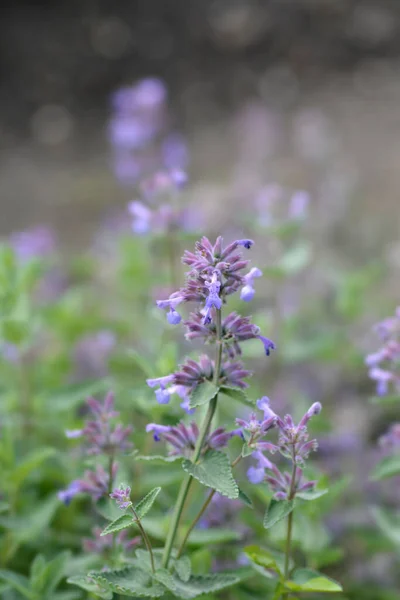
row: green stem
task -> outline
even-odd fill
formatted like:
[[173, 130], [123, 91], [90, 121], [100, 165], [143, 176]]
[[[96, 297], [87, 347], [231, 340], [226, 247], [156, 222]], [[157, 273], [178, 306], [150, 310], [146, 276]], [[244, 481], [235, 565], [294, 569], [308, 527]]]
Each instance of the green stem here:
[[[285, 551], [284, 578], [284, 582], [286, 582], [289, 576], [289, 570], [291, 550], [292, 535], [293, 523], [293, 509], [288, 516], [287, 523], [287, 529]], [[292, 458], [293, 464], [291, 480], [288, 497], [289, 502], [294, 499], [296, 490], [296, 483], [297, 465], [295, 459], [295, 452], [293, 447], [293, 453]], [[288, 597], [288, 593], [284, 592], [282, 596], [282, 600]]]
[[[179, 524], [186, 499], [193, 480], [192, 476], [187, 474], [182, 483], [175, 506], [166, 540], [163, 557], [162, 566], [167, 569], [173, 545], [178, 529]], [[195, 449], [192, 458], [192, 462], [196, 463], [199, 458], [213, 418], [217, 405], [218, 394], [209, 402], [207, 413], [200, 430]], [[222, 357], [222, 349], [223, 345], [222, 338], [222, 327], [221, 310], [216, 310], [216, 328], [217, 332], [216, 349], [216, 355], [213, 381], [216, 386], [219, 381]]]
[[155, 568], [154, 557], [152, 549], [151, 543], [137, 513], [134, 508], [131, 504], [131, 509], [134, 515], [136, 524], [137, 524], [141, 534], [146, 547], [149, 553], [151, 565], [152, 572], [155, 573]]
[[[216, 492], [216, 490], [212, 490], [192, 523], [187, 530], [185, 535], [182, 541], [178, 551], [177, 558], [181, 556], [188, 539], [191, 533], [207, 509], [212, 500], [212, 499]], [[231, 464], [231, 467], [234, 468], [240, 461], [242, 457], [240, 454]]]

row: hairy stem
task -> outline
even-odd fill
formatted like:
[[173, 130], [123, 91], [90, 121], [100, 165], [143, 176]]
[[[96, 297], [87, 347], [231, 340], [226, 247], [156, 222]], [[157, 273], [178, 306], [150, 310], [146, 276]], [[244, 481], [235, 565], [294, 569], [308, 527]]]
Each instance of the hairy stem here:
[[145, 545], [149, 553], [151, 565], [152, 572], [155, 573], [155, 568], [154, 557], [150, 540], [142, 524], [138, 515], [133, 506], [134, 505], [131, 505], [131, 509], [134, 515], [135, 519], [135, 521], [137, 524], [143, 539]]
[[[174, 541], [177, 534], [179, 524], [184, 506], [188, 493], [193, 481], [193, 477], [187, 474], [181, 485], [168, 532], [163, 557], [162, 566], [167, 569]], [[207, 413], [203, 422], [192, 458], [193, 463], [197, 462], [199, 458], [213, 418], [216, 410], [218, 394], [209, 402]], [[216, 386], [219, 381], [222, 357], [222, 349], [223, 345], [222, 338], [221, 311], [216, 309], [216, 326], [217, 332], [215, 365], [213, 382]]]
[[[177, 558], [181, 556], [188, 539], [191, 533], [203, 515], [206, 511], [214, 496], [217, 490], [211, 490], [208, 496], [197, 515], [187, 530], [185, 535], [182, 541], [178, 551]], [[231, 463], [231, 467], [234, 468], [242, 458], [241, 454]]]
[[[287, 529], [285, 551], [284, 577], [284, 581], [288, 580], [289, 574], [289, 570], [291, 550], [292, 533], [293, 525], [293, 509], [288, 516], [287, 521]], [[294, 499], [296, 491], [296, 479], [297, 469], [296, 458], [294, 448], [293, 450], [292, 459], [293, 463], [291, 480], [289, 492], [288, 497], [289, 502]], [[283, 600], [288, 597], [288, 594], [284, 592], [282, 596]]]

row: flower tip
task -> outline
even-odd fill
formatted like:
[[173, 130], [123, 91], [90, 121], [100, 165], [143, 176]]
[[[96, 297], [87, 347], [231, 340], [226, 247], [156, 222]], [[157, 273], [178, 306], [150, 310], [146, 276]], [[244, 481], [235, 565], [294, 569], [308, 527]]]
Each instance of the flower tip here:
[[240, 296], [241, 300], [245, 301], [246, 302], [250, 302], [253, 298], [255, 294], [255, 289], [250, 285], [246, 285], [242, 288]]
[[172, 325], [176, 325], [180, 323], [181, 321], [181, 315], [176, 311], [172, 309], [167, 313], [167, 319], [168, 323]]
[[313, 416], [320, 414], [322, 407], [321, 403], [317, 402], [314, 402], [308, 411], [308, 414], [310, 417]]
[[247, 249], [249, 249], [254, 245], [254, 241], [250, 239], [244, 239], [242, 240], [238, 240], [238, 245], [242, 246]]

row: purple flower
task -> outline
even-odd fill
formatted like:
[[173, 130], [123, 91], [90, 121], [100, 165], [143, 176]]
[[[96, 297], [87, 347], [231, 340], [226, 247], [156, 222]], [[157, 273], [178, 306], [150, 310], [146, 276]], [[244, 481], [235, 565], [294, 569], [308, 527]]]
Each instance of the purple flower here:
[[111, 494], [109, 494], [110, 498], [116, 500], [117, 505], [122, 511], [133, 505], [130, 499], [131, 488], [122, 484], [118, 488], [114, 489]]
[[302, 220], [306, 218], [308, 209], [310, 202], [310, 196], [307, 191], [301, 190], [297, 190], [292, 196], [290, 200], [289, 207], [289, 218], [295, 220]]
[[67, 506], [69, 505], [74, 497], [82, 491], [81, 484], [80, 480], [75, 480], [70, 483], [68, 487], [64, 490], [59, 491], [57, 495], [60, 501], [63, 502]]
[[263, 482], [265, 476], [265, 472], [264, 468], [250, 467], [247, 471], [247, 476], [249, 480], [252, 484], [258, 484]]
[[218, 277], [218, 271], [214, 271], [210, 282], [205, 281], [205, 285], [208, 290], [208, 295], [205, 302], [205, 307], [202, 312], [203, 316], [203, 323], [208, 325], [211, 321], [211, 312], [213, 307], [219, 310], [222, 305], [222, 301], [219, 295], [221, 284]]
[[243, 279], [245, 284], [241, 291], [241, 299], [247, 302], [251, 301], [255, 294], [255, 290], [253, 286], [254, 284], [254, 279], [262, 276], [262, 271], [254, 266], [249, 272]]
[[[164, 440], [171, 448], [168, 455], [175, 456], [182, 456], [190, 458], [195, 448], [199, 432], [197, 425], [194, 421], [187, 426], [183, 422], [179, 422], [177, 426], [167, 426], [151, 423], [146, 426], [146, 432], [153, 432], [153, 437], [155, 441]], [[228, 432], [222, 427], [219, 427], [207, 435], [202, 451], [204, 453], [209, 449], [216, 449], [226, 447], [229, 441], [232, 437], [240, 435], [240, 430], [235, 430]]]
[[270, 355], [270, 351], [275, 349], [275, 344], [269, 339], [263, 336], [259, 335], [258, 338], [263, 344], [265, 352], [265, 353], [268, 357]]
[[141, 544], [141, 537], [137, 536], [127, 540], [129, 533], [127, 529], [121, 531], [115, 535], [114, 534], [102, 535], [102, 528], [98, 527], [92, 528], [93, 538], [85, 538], [82, 540], [82, 544], [84, 551], [99, 554], [109, 554], [110, 550], [117, 548], [120, 552], [126, 552]]
[[369, 372], [370, 378], [376, 381], [377, 394], [382, 396], [387, 394], [391, 385], [395, 391], [400, 392], [400, 307], [398, 307], [394, 316], [386, 319], [377, 325], [376, 329], [383, 342], [383, 346], [375, 352], [367, 355], [365, 362], [370, 367]]
[[23, 262], [33, 258], [43, 258], [48, 257], [54, 253], [56, 246], [54, 234], [50, 229], [42, 226], [38, 226], [29, 230], [13, 233], [10, 237], [10, 243], [14, 250], [18, 259]]

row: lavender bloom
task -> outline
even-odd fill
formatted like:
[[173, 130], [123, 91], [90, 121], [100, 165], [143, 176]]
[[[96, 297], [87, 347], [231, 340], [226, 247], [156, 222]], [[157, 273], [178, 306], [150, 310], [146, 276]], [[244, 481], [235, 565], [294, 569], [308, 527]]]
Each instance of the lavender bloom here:
[[[83, 479], [73, 480], [66, 489], [58, 492], [58, 497], [64, 504], [69, 505], [73, 497], [79, 493], [84, 493], [89, 495], [96, 501], [107, 494], [109, 483], [109, 473], [105, 471], [103, 467], [97, 464], [95, 471], [85, 471]], [[117, 472], [118, 467], [116, 463], [114, 463], [112, 471], [112, 477], [114, 478]]]
[[130, 539], [126, 539], [129, 533], [127, 529], [121, 531], [115, 535], [111, 534], [103, 536], [101, 534], [103, 530], [99, 527], [92, 528], [93, 538], [85, 538], [82, 540], [82, 544], [84, 551], [99, 554], [108, 555], [113, 550], [117, 549], [122, 552], [126, 552], [138, 546], [141, 542], [141, 537], [137, 536]]
[[124, 427], [120, 424], [116, 424], [113, 428], [110, 421], [120, 414], [114, 410], [114, 395], [110, 392], [106, 397], [103, 404], [93, 398], [88, 398], [87, 403], [95, 419], [87, 421], [85, 426], [82, 430], [68, 431], [66, 433], [68, 438], [80, 436], [84, 438], [87, 445], [86, 449], [88, 454], [95, 455], [103, 453], [112, 456], [118, 451], [124, 452], [130, 449], [133, 445], [126, 440], [132, 431], [132, 426]]
[[70, 483], [68, 487], [64, 490], [59, 491], [57, 495], [60, 501], [63, 502], [67, 506], [69, 505], [74, 497], [82, 491], [81, 487], [81, 483], [79, 480], [75, 480]]
[[[296, 427], [291, 416], [287, 415], [282, 419], [276, 415], [270, 408], [268, 398], [264, 397], [256, 403], [264, 412], [266, 419], [274, 419], [279, 431], [278, 445], [262, 442], [257, 444], [258, 450], [252, 454], [257, 461], [257, 467], [251, 467], [248, 472], [248, 476], [251, 482], [258, 483], [264, 481], [268, 483], [273, 491], [275, 499], [293, 499], [297, 493], [314, 489], [316, 482], [304, 481], [302, 467], [310, 452], [317, 449], [318, 445], [316, 440], [309, 440], [307, 425], [310, 419], [321, 412], [321, 404], [317, 402], [312, 405], [304, 415]], [[283, 472], [264, 455], [261, 450], [266, 450], [272, 453], [278, 452], [292, 462], [294, 470], [293, 480], [289, 472]]]
[[[146, 426], [146, 432], [153, 432], [153, 436], [155, 441], [163, 440], [171, 446], [169, 453], [170, 456], [182, 456], [190, 458], [195, 448], [199, 432], [197, 425], [194, 421], [188, 426], [181, 422], [174, 426], [165, 426], [151, 423]], [[235, 430], [227, 433], [223, 427], [219, 427], [207, 435], [202, 451], [204, 453], [208, 450], [226, 447], [230, 439], [234, 436], [240, 435], [240, 430]]]
[[131, 489], [129, 486], [124, 486], [124, 484], [120, 484], [119, 488], [114, 489], [112, 493], [108, 496], [116, 501], [117, 505], [122, 511], [133, 505], [130, 499]]
[[243, 277], [245, 284], [241, 291], [241, 296], [240, 294], [241, 299], [247, 302], [251, 301], [255, 294], [255, 290], [253, 286], [254, 284], [254, 279], [262, 276], [262, 271], [254, 266], [248, 274]]
[[395, 392], [400, 393], [400, 307], [398, 307], [394, 316], [386, 319], [380, 323], [375, 328], [382, 340], [383, 346], [375, 352], [367, 355], [365, 362], [370, 367], [369, 372], [370, 378], [376, 381], [378, 395], [382, 396], [387, 394], [389, 390], [389, 386], [393, 386]]
[[400, 423], [395, 423], [390, 426], [388, 431], [385, 435], [381, 436], [379, 440], [379, 445], [384, 449], [392, 452], [394, 451], [398, 452], [400, 448]]
[[[232, 312], [222, 320], [222, 339], [224, 343], [223, 350], [231, 358], [243, 354], [239, 343], [251, 339], [260, 339], [264, 346], [266, 354], [269, 355], [271, 349], [276, 348], [271, 340], [260, 335], [260, 331], [259, 327], [251, 323], [251, 317], [241, 317], [237, 312]], [[204, 323], [204, 316], [200, 313], [191, 313], [189, 320], [183, 321], [187, 331], [185, 335], [186, 339], [190, 340], [195, 339], [203, 339], [204, 343], [214, 343], [217, 335], [216, 327], [214, 322]]]
[[43, 258], [48, 257], [55, 252], [56, 244], [53, 232], [48, 228], [41, 226], [25, 231], [13, 233], [10, 237], [10, 243], [14, 250], [18, 259], [23, 263], [32, 258]]
[[196, 242], [194, 253], [185, 250], [182, 262], [190, 267], [185, 286], [180, 290], [176, 292], [167, 300], [157, 302], [158, 307], [176, 309], [178, 298], [179, 302], [196, 302], [204, 305], [203, 311], [204, 323], [210, 323], [213, 308], [220, 308], [225, 301], [226, 296], [235, 292], [246, 282], [240, 271], [248, 266], [248, 260], [243, 260], [241, 254], [236, 250], [241, 246], [249, 249], [253, 244], [253, 240], [236, 240], [224, 248], [222, 238], [218, 237], [214, 245], [204, 236], [200, 242]]

